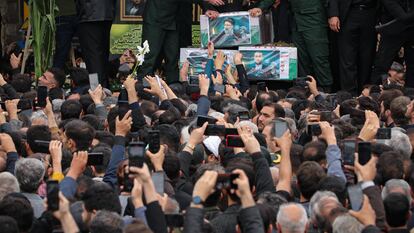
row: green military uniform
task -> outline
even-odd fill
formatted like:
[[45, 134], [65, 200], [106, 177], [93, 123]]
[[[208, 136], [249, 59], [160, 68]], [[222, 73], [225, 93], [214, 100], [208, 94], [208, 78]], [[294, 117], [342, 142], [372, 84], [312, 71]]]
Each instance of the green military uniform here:
[[165, 65], [164, 69], [166, 77], [168, 83], [178, 82], [179, 80], [178, 62], [179, 56], [179, 32], [176, 23], [178, 11], [178, 7], [180, 2], [192, 3], [192, 0], [147, 0], [146, 7], [143, 18], [143, 26], [142, 41], [148, 40], [150, 49], [149, 53], [145, 55], [145, 60], [139, 72], [139, 76], [142, 77], [146, 75], [153, 74], [161, 65], [162, 60], [165, 59]]
[[299, 76], [314, 75], [317, 80], [319, 85], [326, 88], [330, 87], [333, 83], [329, 59], [329, 44], [327, 32], [328, 29], [326, 12], [322, 0], [290, 0], [294, 20], [292, 34], [292, 39], [298, 50], [299, 70]]

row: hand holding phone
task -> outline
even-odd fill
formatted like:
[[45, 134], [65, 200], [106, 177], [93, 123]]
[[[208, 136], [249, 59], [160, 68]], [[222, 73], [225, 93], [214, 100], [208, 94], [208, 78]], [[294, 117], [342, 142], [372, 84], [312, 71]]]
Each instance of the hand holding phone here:
[[392, 133], [391, 128], [379, 128], [376, 135], [376, 139], [379, 140], [387, 140], [391, 139], [391, 135]]

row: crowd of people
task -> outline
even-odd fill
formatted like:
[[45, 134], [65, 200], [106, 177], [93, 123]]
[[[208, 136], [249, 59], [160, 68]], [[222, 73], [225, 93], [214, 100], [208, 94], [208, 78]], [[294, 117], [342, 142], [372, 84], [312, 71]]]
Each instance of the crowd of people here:
[[[346, 233], [402, 233], [414, 231], [413, 201], [414, 177], [413, 149], [414, 143], [414, 89], [412, 85], [413, 53], [412, 0], [383, 0], [381, 33], [376, 62], [374, 60], [378, 33], [371, 30], [377, 21], [378, 2], [373, 0], [329, 1], [328, 7], [318, 0], [291, 0], [287, 8], [285, 0], [238, 1], [207, 0], [195, 1], [202, 5], [207, 16], [214, 18], [224, 11], [247, 10], [255, 17], [263, 14], [273, 6], [277, 11], [274, 16], [280, 20], [275, 26], [280, 38], [291, 22], [295, 27], [287, 33], [298, 48], [299, 70], [305, 77], [298, 78], [289, 88], [274, 88], [268, 83], [248, 80], [241, 53], [234, 54], [234, 62], [223, 70], [226, 57], [210, 42], [207, 49], [208, 60], [203, 75], [190, 82], [188, 62], [178, 70], [177, 58], [180, 30], [177, 17], [180, 5], [170, 0], [134, 1], [135, 4], [147, 3], [144, 15], [144, 38], [149, 39], [150, 51], [137, 76], [130, 74], [138, 60], [131, 49], [109, 64], [108, 55], [109, 32], [114, 16], [114, 0], [75, 1], [66, 1], [59, 1], [63, 10], [58, 17], [57, 44], [53, 67], [47, 69], [41, 77], [33, 79], [30, 56], [24, 74], [20, 74], [23, 56], [16, 43], [6, 47], [0, 62], [0, 232], [15, 233], [75, 232], [96, 233], [168, 232], [201, 233], [303, 233], [307, 232]], [[332, 80], [327, 25], [338, 34], [340, 80], [343, 90], [331, 94]], [[64, 71], [66, 57], [75, 31], [81, 34], [82, 58], [75, 67]], [[106, 76], [122, 82], [121, 90], [110, 90]], [[405, 47], [403, 61], [394, 57], [401, 47]], [[90, 82], [96, 72], [100, 85]], [[76, 9], [84, 9], [78, 18]], [[130, 15], [139, 11], [132, 7]], [[289, 17], [283, 9], [290, 9]], [[285, 20], [290, 21], [285, 25], [279, 24]]]
[[[90, 85], [88, 71], [83, 68], [72, 68], [68, 76], [59, 68], [50, 68], [38, 79], [36, 88], [28, 75], [18, 73], [22, 59], [11, 51], [3, 60], [0, 81], [1, 104], [0, 125], [0, 232], [100, 232], [214, 232], [218, 233], [253, 232], [336, 232], [408, 232], [413, 228], [412, 205], [412, 189], [414, 185], [414, 171], [412, 161], [412, 151], [414, 140], [414, 89], [400, 83], [401, 70], [393, 66], [389, 71], [390, 76], [383, 85], [367, 85], [357, 98], [348, 92], [324, 93], [312, 76], [288, 89], [272, 90], [262, 83], [256, 84], [249, 83], [240, 52], [234, 56], [236, 73], [227, 72], [226, 79], [219, 68], [223, 66], [224, 56], [213, 58], [214, 46], [211, 42], [208, 49], [209, 60], [204, 74], [199, 75], [197, 85], [188, 83], [188, 64], [184, 64], [180, 72], [181, 83], [169, 85], [163, 80], [164, 76], [146, 76], [143, 81], [127, 75], [120, 92], [113, 92], [99, 85], [95, 88]], [[120, 62], [130, 61], [135, 56], [128, 53], [121, 55]], [[70, 89], [63, 90], [64, 83], [70, 83]]]

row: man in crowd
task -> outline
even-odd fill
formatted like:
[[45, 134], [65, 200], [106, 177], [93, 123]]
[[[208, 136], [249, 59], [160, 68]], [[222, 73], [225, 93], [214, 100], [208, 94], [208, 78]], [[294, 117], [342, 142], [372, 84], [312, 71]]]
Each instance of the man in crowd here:
[[290, 3], [294, 19], [294, 23], [292, 27], [292, 38], [293, 42], [297, 48], [298, 54], [298, 72], [299, 76], [304, 76], [311, 75], [315, 76], [321, 88], [329, 92], [333, 81], [330, 67], [329, 56], [329, 43], [327, 33], [327, 17], [325, 13], [325, 9], [322, 1], [316, 0], [292, 0]]
[[79, 22], [78, 29], [78, 33], [81, 47], [84, 60], [89, 73], [97, 73], [101, 84], [104, 87], [108, 87], [109, 84], [107, 75], [108, 75], [110, 33], [113, 21], [115, 17], [115, 8], [116, 0], [94, 0], [90, 1], [84, 0], [76, 0], [77, 8], [77, 13]]
[[375, 30], [378, 1], [374, 0], [361, 1], [357, 0], [347, 1], [333, 0], [329, 2], [329, 25], [331, 30], [337, 33], [338, 42], [339, 66], [339, 72], [341, 84], [341, 89], [349, 92], [355, 95], [362, 90], [362, 87], [370, 81], [372, 66], [375, 54], [376, 44], [376, 34]]
[[404, 49], [404, 55], [406, 67], [406, 86], [410, 87], [414, 87], [414, 52], [413, 48], [414, 42], [414, 7], [413, 9], [414, 1], [412, 0], [403, 0], [399, 1], [389, 0], [384, 0], [380, 20], [382, 24], [378, 30], [380, 34], [381, 38], [374, 65], [371, 82], [375, 84], [380, 84], [387, 76], [388, 71], [392, 64], [395, 57], [402, 47]]

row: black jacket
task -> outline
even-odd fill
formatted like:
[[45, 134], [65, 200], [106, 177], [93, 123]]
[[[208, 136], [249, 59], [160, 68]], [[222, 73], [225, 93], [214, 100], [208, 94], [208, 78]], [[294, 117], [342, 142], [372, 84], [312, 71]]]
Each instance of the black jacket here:
[[383, 35], [398, 35], [404, 32], [406, 29], [414, 27], [414, 0], [382, 0], [382, 4], [383, 6], [381, 14], [380, 21], [382, 24], [391, 23], [394, 19], [397, 22], [394, 22], [388, 26], [383, 27], [379, 32]]
[[86, 22], [107, 21], [113, 21], [115, 17], [115, 12], [116, 0], [75, 0], [76, 2], [77, 13], [79, 20], [79, 22]]
[[[351, 8], [352, 0], [329, 0], [328, 5], [328, 17], [339, 17], [339, 18], [341, 22], [345, 22], [346, 19], [349, 11]], [[372, 7], [378, 8], [379, 5], [377, 0], [375, 2], [376, 4]]]

